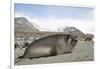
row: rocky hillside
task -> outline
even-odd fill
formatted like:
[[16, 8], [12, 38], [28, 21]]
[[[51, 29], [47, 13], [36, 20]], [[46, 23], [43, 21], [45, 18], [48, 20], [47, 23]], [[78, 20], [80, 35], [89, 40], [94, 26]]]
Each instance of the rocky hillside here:
[[28, 32], [33, 32], [40, 31], [36, 28], [35, 28], [34, 24], [33, 24], [24, 17], [19, 17], [15, 18], [15, 31], [19, 31]]
[[81, 34], [85, 34], [83, 32], [78, 29], [74, 27], [66, 27], [62, 30], [66, 33], [72, 33]]

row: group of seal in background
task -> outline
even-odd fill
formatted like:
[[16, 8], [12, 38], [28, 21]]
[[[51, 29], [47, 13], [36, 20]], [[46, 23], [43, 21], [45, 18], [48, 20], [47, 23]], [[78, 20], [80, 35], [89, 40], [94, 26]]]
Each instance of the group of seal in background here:
[[73, 49], [76, 45], [78, 40], [77, 38], [78, 37], [72, 34], [54, 34], [56, 35], [52, 35], [41, 38], [31, 43], [26, 49], [23, 55], [17, 58], [27, 58], [31, 59], [36, 58], [45, 57], [57, 55], [62, 54], [71, 53]]

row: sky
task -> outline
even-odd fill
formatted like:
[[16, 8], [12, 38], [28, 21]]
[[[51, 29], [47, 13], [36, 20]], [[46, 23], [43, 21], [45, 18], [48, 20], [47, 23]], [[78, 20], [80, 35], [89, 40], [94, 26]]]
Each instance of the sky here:
[[66, 27], [67, 26], [73, 26], [81, 30], [82, 32], [87, 33], [94, 33], [94, 8], [78, 7], [66, 6], [62, 6], [46, 5], [30, 4], [21, 4], [15, 3], [15, 8], [14, 6], [15, 12], [15, 17], [26, 17], [29, 21], [33, 23], [39, 28], [40, 28], [41, 31], [58, 31], [58, 29], [62, 29]]

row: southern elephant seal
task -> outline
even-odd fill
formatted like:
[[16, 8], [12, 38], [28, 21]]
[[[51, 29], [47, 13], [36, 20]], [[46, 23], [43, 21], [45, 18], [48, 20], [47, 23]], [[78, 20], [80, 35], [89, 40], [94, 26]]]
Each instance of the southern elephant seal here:
[[77, 42], [76, 38], [78, 37], [71, 35], [73, 34], [55, 34], [57, 35], [52, 35], [45, 37], [39, 39], [30, 44], [26, 49], [24, 53], [25, 54], [17, 58], [27, 58], [31, 59], [36, 58], [50, 56], [52, 56], [60, 54], [71, 53]]

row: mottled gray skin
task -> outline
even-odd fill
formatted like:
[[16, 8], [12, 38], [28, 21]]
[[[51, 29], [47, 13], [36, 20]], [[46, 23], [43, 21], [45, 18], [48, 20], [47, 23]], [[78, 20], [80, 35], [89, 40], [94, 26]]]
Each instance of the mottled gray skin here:
[[57, 35], [53, 35], [45, 37], [44, 37], [35, 41], [31, 44], [29, 45], [31, 46], [28, 46], [24, 53], [24, 55], [19, 57], [20, 58], [27, 58], [31, 59], [41, 57], [52, 56], [60, 54], [71, 53], [77, 42], [76, 38], [77, 37], [72, 35], [72, 34], [55, 34]]

